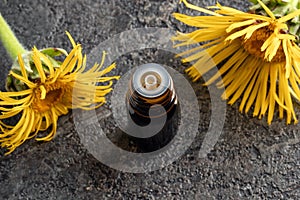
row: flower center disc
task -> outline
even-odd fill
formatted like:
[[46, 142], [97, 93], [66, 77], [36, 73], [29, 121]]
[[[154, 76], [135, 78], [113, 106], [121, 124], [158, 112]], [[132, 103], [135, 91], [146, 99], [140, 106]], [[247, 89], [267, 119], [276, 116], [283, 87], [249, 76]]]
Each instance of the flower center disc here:
[[[272, 30], [268, 27], [264, 27], [255, 31], [252, 35], [248, 40], [243, 40], [243, 46], [246, 51], [250, 54], [258, 58], [260, 58], [266, 61], [267, 61], [265, 58], [265, 51], [261, 51], [261, 48], [265, 41], [271, 36], [274, 31]], [[280, 45], [277, 51], [275, 56], [273, 57], [272, 62], [281, 62], [285, 61], [285, 55], [283, 50], [282, 45]]]
[[33, 109], [37, 112], [44, 112], [49, 110], [57, 103], [62, 101], [63, 93], [64, 95], [64, 90], [61, 85], [54, 84], [52, 85], [45, 85], [44, 87], [46, 90], [46, 95], [44, 99], [41, 98], [42, 91], [38, 88], [36, 89], [33, 104]]

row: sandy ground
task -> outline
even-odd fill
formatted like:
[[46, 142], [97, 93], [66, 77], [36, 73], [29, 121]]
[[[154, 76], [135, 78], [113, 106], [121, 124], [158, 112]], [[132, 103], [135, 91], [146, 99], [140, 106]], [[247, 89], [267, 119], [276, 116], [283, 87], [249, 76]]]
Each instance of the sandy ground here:
[[[196, 92], [200, 109], [200, 120], [197, 134], [192, 143], [183, 155], [164, 168], [152, 172], [142, 173], [129, 173], [120, 171], [105, 165], [91, 154], [82, 143], [74, 123], [72, 114], [60, 118], [57, 137], [53, 141], [45, 143], [39, 143], [33, 140], [27, 142], [9, 156], [3, 156], [3, 148], [0, 159], [0, 199], [7, 199], [300, 199], [300, 158], [299, 125], [286, 126], [284, 121], [276, 119], [269, 127], [265, 120], [259, 120], [238, 112], [238, 105], [226, 108], [226, 116], [223, 131], [212, 151], [204, 158], [197, 157], [209, 126], [211, 113], [210, 108], [211, 104], [209, 90], [199, 82], [195, 83], [190, 83]], [[64, 48], [70, 51], [71, 47], [64, 32], [68, 30], [78, 42], [82, 44], [84, 52], [89, 55], [100, 44], [122, 43], [132, 36], [129, 34], [138, 28], [152, 27], [183, 31], [192, 30], [172, 18], [172, 12], [195, 13], [189, 11], [182, 5], [178, 5], [176, 0], [165, 1], [127, 0], [98, 1], [86, 0], [45, 1], [39, 0], [0, 0], [0, 11], [7, 20], [24, 46], [29, 49], [35, 46], [42, 48], [51, 46]], [[174, 68], [187, 78], [179, 61], [173, 54], [160, 48], [137, 48], [117, 56], [111, 60], [117, 62], [118, 68], [111, 73], [123, 75], [130, 69], [143, 63], [152, 62], [160, 63]], [[106, 131], [114, 132], [114, 124], [107, 119], [112, 118], [109, 95], [107, 104], [96, 112]], [[1, 87], [3, 90], [5, 77], [12, 63], [8, 58], [4, 49], [0, 44], [2, 74], [0, 74]], [[247, 3], [236, 0], [219, 0], [221, 4], [235, 7], [243, 10], [247, 10]], [[216, 4], [213, 0], [199, 1], [193, 3], [203, 6]], [[116, 35], [125, 31], [126, 35], [121, 37], [120, 41], [111, 41]], [[117, 142], [126, 146], [131, 146], [129, 139], [125, 139]], [[147, 44], [152, 43], [150, 39], [141, 34], [141, 39]], [[300, 115], [298, 106], [296, 114]]]

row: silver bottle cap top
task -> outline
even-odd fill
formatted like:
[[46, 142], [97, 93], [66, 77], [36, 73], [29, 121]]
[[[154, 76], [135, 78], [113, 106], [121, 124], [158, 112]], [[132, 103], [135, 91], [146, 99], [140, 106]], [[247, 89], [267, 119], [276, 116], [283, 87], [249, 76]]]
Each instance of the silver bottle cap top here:
[[138, 92], [141, 96], [143, 96], [147, 98], [155, 98], [165, 93], [168, 88], [170, 88], [171, 84], [172, 84], [172, 80], [169, 74], [166, 70], [165, 68], [158, 64], [154, 63], [149, 63], [142, 65], [137, 68], [132, 77], [132, 85], [134, 90]]

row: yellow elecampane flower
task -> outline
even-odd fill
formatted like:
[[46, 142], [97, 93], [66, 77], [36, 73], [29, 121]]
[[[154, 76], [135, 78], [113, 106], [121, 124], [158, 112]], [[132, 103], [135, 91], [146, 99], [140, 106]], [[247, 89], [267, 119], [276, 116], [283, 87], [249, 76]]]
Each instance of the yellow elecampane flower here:
[[173, 14], [176, 19], [188, 25], [196, 27], [198, 29], [190, 33], [178, 33], [172, 40], [180, 42], [175, 46], [187, 46], [193, 44], [204, 43], [203, 45], [183, 52], [178, 55], [184, 57], [183, 62], [194, 62], [193, 66], [189, 67], [186, 71], [192, 77], [194, 81], [198, 80], [201, 76], [220, 64], [219, 74], [215, 74], [206, 84], [210, 84], [216, 81], [221, 74], [222, 80], [217, 82], [218, 87], [225, 87], [225, 91], [222, 97], [229, 100], [229, 104], [234, 104], [240, 97], [241, 99], [239, 110], [247, 113], [252, 106], [254, 107], [253, 116], [261, 117], [268, 113], [267, 120], [269, 124], [272, 122], [275, 108], [278, 107], [280, 119], [284, 117], [284, 112], [286, 115], [286, 123], [291, 123], [292, 117], [296, 124], [297, 120], [293, 106], [293, 98], [300, 100], [300, 92], [299, 88], [300, 78], [300, 49], [296, 43], [296, 36], [289, 34], [286, 22], [300, 14], [300, 9], [294, 12], [277, 19], [271, 11], [260, 1], [259, 2], [268, 15], [268, 16], [246, 13], [233, 8], [219, 5], [213, 6], [206, 9], [190, 4], [185, 0], [182, 0], [187, 7], [198, 11], [204, 13], [209, 16], [190, 16], [178, 13]]
[[[69, 33], [67, 33], [70, 40], [73, 46], [73, 50], [67, 55], [65, 59], [59, 67], [54, 67], [50, 58], [34, 47], [32, 51], [32, 61], [38, 73], [38, 79], [31, 80], [21, 55], [18, 56], [18, 61], [21, 73], [19, 74], [11, 70], [9, 75], [26, 85], [26, 89], [19, 91], [0, 92], [1, 129], [0, 138], [1, 146], [5, 147], [9, 150], [6, 154], [10, 153], [28, 139], [35, 137], [39, 131], [44, 131], [51, 127], [50, 133], [44, 137], [36, 138], [36, 140], [43, 141], [49, 141], [54, 137], [57, 129], [57, 121], [59, 116], [67, 114], [69, 110], [78, 108], [88, 110], [97, 108], [105, 103], [105, 95], [109, 93], [112, 89], [113, 80], [118, 79], [118, 76], [109, 77], [103, 76], [115, 68], [115, 63], [106, 68], [102, 69], [104, 61], [104, 55], [100, 65], [96, 64], [88, 70], [86, 70], [86, 56], [82, 56], [81, 45], [75, 43]], [[13, 126], [4, 123], [2, 120], [20, 115], [19, 121]]]

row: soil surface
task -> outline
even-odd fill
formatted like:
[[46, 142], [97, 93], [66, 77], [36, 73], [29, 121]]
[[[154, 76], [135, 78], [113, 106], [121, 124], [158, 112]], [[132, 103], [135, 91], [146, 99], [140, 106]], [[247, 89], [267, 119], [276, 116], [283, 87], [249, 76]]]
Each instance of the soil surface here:
[[[198, 130], [192, 143], [180, 157], [164, 167], [154, 171], [142, 173], [134, 173], [124, 172], [108, 166], [88, 150], [82, 141], [72, 113], [60, 118], [57, 137], [51, 141], [43, 143], [32, 140], [26, 142], [9, 155], [4, 157], [5, 148], [0, 150], [0, 199], [300, 199], [300, 125], [286, 125], [284, 120], [280, 120], [276, 117], [269, 127], [265, 119], [259, 120], [250, 114], [238, 113], [238, 103], [231, 106], [227, 106], [223, 130], [212, 150], [205, 157], [199, 157], [200, 150], [209, 128], [211, 113], [211, 98], [208, 88], [202, 85], [203, 80], [193, 83], [184, 72], [185, 67], [168, 47], [155, 45], [166, 42], [169, 33], [177, 31], [187, 32], [193, 30], [172, 18], [172, 12], [179, 12], [193, 15], [198, 13], [186, 8], [176, 0], [113, 0], [109, 1], [99, 0], [0, 0], [0, 11], [26, 49], [52, 47], [61, 47], [69, 51], [72, 47], [64, 31], [69, 31], [77, 42], [82, 44], [83, 50], [90, 58], [88, 64], [101, 61], [102, 50], [108, 51], [107, 63], [116, 62], [118, 67], [109, 74], [114, 75], [123, 75], [131, 69], [142, 64], [153, 62], [173, 68], [189, 81], [197, 96], [200, 115]], [[122, 136], [116, 128], [112, 114], [111, 95], [109, 95], [107, 104], [97, 110], [96, 115], [106, 133], [115, 144], [133, 151], [137, 148], [130, 138]], [[0, 46], [2, 74], [0, 72], [1, 88], [4, 91], [4, 81], [12, 63], [1, 44]], [[247, 1], [229, 0], [218, 0], [223, 5], [230, 6], [246, 11], [249, 5]], [[211, 0], [203, 1], [192, 0], [194, 4], [201, 6], [215, 5], [216, 1]], [[162, 35], [156, 32], [152, 38], [152, 28], [167, 34], [163, 41], [157, 40]], [[300, 108], [296, 106], [296, 113], [300, 118]], [[90, 134], [87, 128], [86, 135]], [[138, 35], [137, 40], [133, 35]]]

